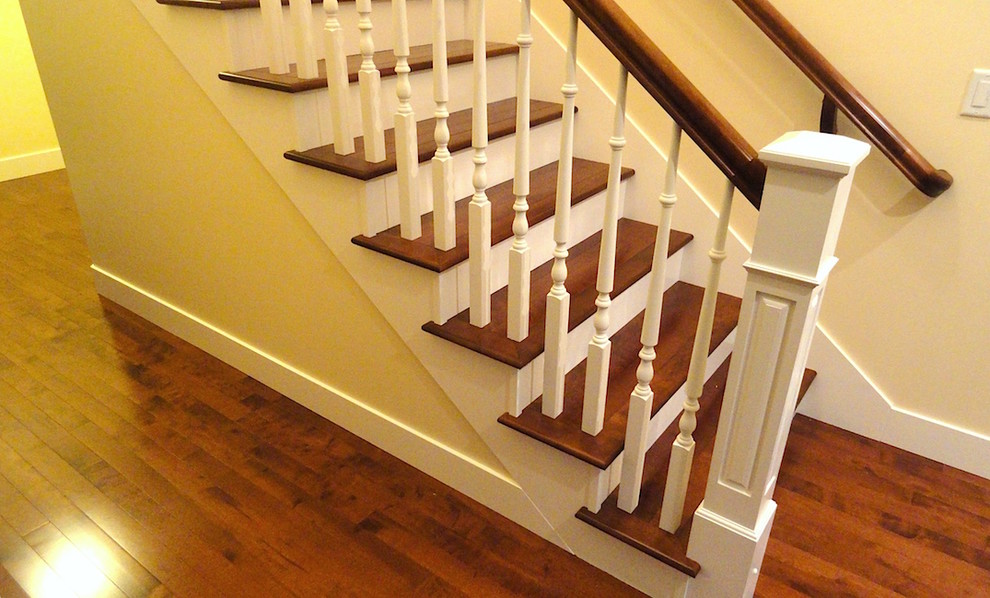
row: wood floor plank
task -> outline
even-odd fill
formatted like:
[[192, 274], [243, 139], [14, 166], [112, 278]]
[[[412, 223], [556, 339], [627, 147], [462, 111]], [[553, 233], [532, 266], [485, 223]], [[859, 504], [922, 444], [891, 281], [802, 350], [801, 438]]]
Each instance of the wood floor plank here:
[[0, 515], [0, 565], [21, 590], [32, 596], [58, 596], [71, 597], [75, 595], [67, 582], [58, 576], [51, 568], [9, 524], [4, 518]]
[[0, 596], [7, 598], [30, 598], [24, 590], [2, 564], [0, 564]]
[[24, 539], [68, 586], [72, 588], [73, 592], [82, 598], [98, 597], [115, 598], [122, 598], [126, 595], [107, 578], [99, 568], [99, 564], [86, 556], [64, 536], [60, 530], [49, 522], [27, 534]]

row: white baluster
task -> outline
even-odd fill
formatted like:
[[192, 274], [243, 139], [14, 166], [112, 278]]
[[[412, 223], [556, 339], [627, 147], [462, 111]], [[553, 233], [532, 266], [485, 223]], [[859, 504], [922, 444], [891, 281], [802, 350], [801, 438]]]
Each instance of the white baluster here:
[[372, 35], [371, 0], [356, 0], [356, 6], [359, 17], [358, 26], [361, 33], [360, 46], [362, 61], [359, 73], [359, 83], [362, 108], [362, 123], [365, 158], [368, 162], [382, 162], [386, 157], [383, 122], [381, 112], [381, 81], [380, 74], [374, 63], [374, 43]]
[[285, 74], [289, 72], [289, 62], [285, 51], [283, 18], [281, 0], [260, 0], [263, 29], [263, 34], [268, 56], [269, 71], [273, 74]]
[[400, 219], [400, 233], [403, 239], [417, 239], [422, 235], [418, 183], [418, 142], [416, 120], [410, 101], [412, 91], [409, 77], [410, 69], [408, 62], [409, 54], [409, 38], [406, 5], [406, 0], [392, 0], [393, 18], [396, 37], [394, 52], [396, 59], [395, 71], [397, 76], [396, 87], [398, 106], [394, 119]]
[[583, 404], [582, 429], [587, 434], [596, 435], [602, 430], [606, 400], [611, 343], [608, 336], [610, 296], [614, 282], [617, 227], [619, 212], [622, 160], [622, 152], [626, 142], [624, 135], [625, 109], [628, 72], [624, 67], [620, 66], [612, 137], [609, 141], [611, 154], [601, 241], [596, 288], [598, 295], [596, 299], [596, 311], [593, 321], [595, 333], [589, 343]]
[[346, 155], [355, 152], [354, 141], [350, 126], [349, 85], [344, 44], [344, 33], [338, 18], [339, 8], [338, 0], [324, 0], [324, 9], [326, 16], [324, 31], [324, 40], [328, 88], [330, 100], [331, 118], [334, 136], [334, 152], [340, 155]]
[[475, 192], [469, 205], [469, 277], [470, 285], [469, 306], [470, 324], [479, 327], [487, 326], [491, 318], [491, 206], [486, 194], [487, 182], [486, 166], [487, 162], [486, 150], [488, 142], [486, 52], [485, 0], [476, 0], [473, 58], [474, 90], [472, 137], [474, 171], [472, 179]]
[[319, 76], [315, 46], [313, 35], [312, 12], [312, 5], [311, 0], [289, 0], [290, 12], [290, 17], [292, 21], [296, 52], [296, 68], [298, 77], [304, 79], [311, 79]]
[[530, 56], [533, 39], [531, 32], [531, 0], [521, 0], [521, 29], [517, 39], [519, 49], [517, 83], [517, 97], [515, 163], [513, 190], [515, 198], [513, 228], [514, 238], [509, 254], [508, 305], [508, 338], [519, 342], [527, 337], [529, 332], [530, 272], [531, 263], [529, 248], [526, 239], [528, 224], [526, 213], [528, 209], [528, 197], [530, 190], [530, 164], [529, 153], [530, 131]]
[[434, 238], [434, 246], [441, 250], [450, 250], [456, 246], [455, 204], [453, 172], [453, 159], [448, 148], [450, 133], [448, 126], [449, 111], [447, 106], [449, 95], [445, 10], [445, 0], [433, 0], [433, 76], [436, 126], [434, 136], [437, 147], [432, 163]]
[[664, 187], [660, 196], [661, 212], [652, 264], [645, 316], [641, 337], [640, 365], [637, 370], [637, 387], [631, 392], [617, 506], [630, 514], [634, 511], [639, 502], [645, 456], [648, 449], [647, 437], [654, 395], [650, 386], [654, 373], [652, 364], [656, 356], [655, 348], [658, 344], [673, 208], [677, 200], [675, 190], [681, 135], [681, 128], [675, 122], [668, 157]]
[[699, 400], [703, 391], [719, 283], [721, 264], [726, 256], [724, 251], [730, 217], [734, 187], [729, 180], [722, 200], [713, 248], [709, 252], [711, 263], [705, 290], [685, 388], [686, 397], [679, 423], [680, 432], [673, 443], [661, 512], [660, 527], [673, 534], [680, 525], [693, 458], [695, 445], [693, 433], [697, 425], [696, 415], [699, 408]]
[[570, 297], [565, 285], [567, 274], [566, 264], [571, 200], [575, 96], [578, 90], [576, 81], [577, 17], [572, 11], [570, 16], [566, 64], [566, 75], [562, 90], [564, 98], [555, 209], [554, 234], [554, 261], [551, 272], [553, 283], [547, 297], [542, 412], [546, 416], [556, 418], [563, 410], [563, 400], [566, 360], [566, 352]]

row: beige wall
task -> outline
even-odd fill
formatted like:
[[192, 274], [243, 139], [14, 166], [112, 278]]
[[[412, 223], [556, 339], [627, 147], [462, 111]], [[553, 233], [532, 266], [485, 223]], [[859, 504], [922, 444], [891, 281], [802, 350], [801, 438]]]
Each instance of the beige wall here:
[[[937, 166], [955, 175], [954, 187], [934, 201], [915, 190], [876, 150], [860, 169], [838, 249], [840, 264], [833, 276], [821, 319], [822, 325], [894, 405], [990, 436], [990, 400], [982, 379], [990, 364], [990, 183], [990, 122], [957, 115], [972, 68], [990, 68], [990, 4], [981, 0], [948, 2], [773, 0], [775, 5]], [[722, 0], [623, 0], [621, 4], [757, 149], [787, 130], [816, 128], [821, 95], [732, 3]], [[663, 147], [668, 126], [642, 91], [631, 93], [630, 113]], [[696, 150], [687, 154], [686, 176], [710, 198], [716, 198], [721, 183]], [[612, 81], [613, 63], [583, 29], [582, 61], [604, 81]], [[555, 0], [537, 0], [536, 9], [562, 34], [562, 3]], [[733, 224], [745, 238], [751, 236], [756, 211], [740, 208]], [[847, 122], [840, 122], [840, 133], [860, 137]]]
[[59, 145], [48, 109], [46, 100], [19, 5], [17, 0], [0, 0], [0, 82], [0, 180], [6, 180], [59, 167], [57, 153]]
[[64, 3], [24, 0], [23, 8], [62, 143], [70, 177], [94, 261], [101, 268], [177, 306], [438, 441], [500, 472], [499, 463], [334, 257], [224, 119], [130, 3], [110, 0]]

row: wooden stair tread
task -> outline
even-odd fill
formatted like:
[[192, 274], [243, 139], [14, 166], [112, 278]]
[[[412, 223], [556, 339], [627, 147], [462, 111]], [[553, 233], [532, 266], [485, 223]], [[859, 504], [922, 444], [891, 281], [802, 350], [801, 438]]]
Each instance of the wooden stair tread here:
[[[629, 397], [637, 383], [636, 370], [640, 362], [639, 355], [645, 310], [611, 337], [612, 343], [604, 425], [603, 430], [595, 437], [581, 431], [584, 388], [587, 364], [586, 359], [568, 373], [565, 380], [564, 412], [555, 419], [542, 415], [540, 398], [530, 404], [518, 418], [505, 413], [499, 418], [499, 422], [600, 468], [606, 469], [621, 452], [624, 446]], [[654, 394], [652, 414], [656, 414], [686, 381], [704, 289], [684, 282], [676, 282], [664, 295], [660, 340], [656, 348], [657, 356], [653, 363], [654, 377], [651, 384]], [[719, 293], [713, 327], [711, 346], [713, 351], [732, 331], [738, 321], [741, 299]]]
[[[306, 79], [298, 77], [295, 63], [289, 65], [289, 72], [285, 74], [272, 74], [267, 67], [256, 68], [239, 71], [223, 71], [218, 75], [221, 80], [288, 93], [297, 93], [311, 90], [327, 88], [327, 81], [325, 60], [319, 59], [317, 64], [318, 68], [318, 78]], [[471, 62], [473, 58], [473, 40], [454, 40], [447, 43], [449, 65]], [[432, 69], [432, 44], [410, 46], [409, 66], [412, 72]], [[374, 61], [382, 77], [390, 77], [395, 75], [396, 59], [392, 49], [375, 51]], [[489, 58], [518, 53], [518, 45], [496, 42], [487, 42], [485, 55]], [[362, 58], [359, 53], [347, 56], [348, 80], [353, 83], [357, 81]]]
[[[456, 228], [457, 232], [456, 245], [453, 249], [444, 251], [435, 248], [433, 239], [434, 229], [432, 213], [424, 214], [421, 219], [422, 236], [414, 241], [401, 238], [399, 225], [371, 237], [360, 235], [351, 239], [355, 244], [436, 272], [442, 272], [468, 259], [468, 210], [470, 196], [457, 201], [455, 208]], [[527, 219], [530, 227], [554, 216], [558, 163], [554, 162], [531, 172]], [[607, 184], [608, 164], [575, 158], [573, 162], [572, 191], [571, 206], [575, 205], [605, 190]], [[496, 244], [513, 236], [512, 225], [515, 213], [512, 208], [515, 198], [512, 191], [513, 180], [488, 188], [487, 195], [492, 205], [492, 245]], [[626, 179], [634, 174], [633, 169], [623, 168], [622, 178]]]
[[[157, 0], [158, 4], [184, 7], [197, 8], [220, 10], [232, 10], [239, 9], [256, 8], [260, 7], [260, 0]], [[289, 5], [289, 0], [281, 0], [281, 5]], [[322, 4], [323, 0], [311, 0], [315, 4]], [[338, 0], [345, 2], [351, 2], [354, 0]]]
[[[660, 511], [672, 444], [679, 431], [677, 419], [670, 425], [646, 455], [640, 503], [632, 515], [623, 511], [617, 507], [618, 488], [607, 498], [597, 514], [583, 507], [576, 515], [579, 519], [693, 577], [700, 571], [700, 565], [687, 557], [687, 548], [694, 512], [702, 502], [712, 459], [717, 427], [730, 362], [728, 358], [711, 377], [705, 387], [700, 401], [701, 407], [698, 413], [698, 425], [694, 435], [696, 446], [684, 508], [685, 514], [677, 533], [671, 534], [659, 528]], [[799, 394], [799, 401], [804, 395], [817, 374], [812, 370], [805, 370]]]
[[[487, 327], [480, 328], [470, 325], [468, 310], [464, 310], [442, 325], [430, 322], [423, 326], [423, 330], [517, 368], [522, 368], [543, 352], [545, 327], [546, 295], [552, 285], [551, 270], [553, 259], [532, 270], [531, 281], [529, 336], [520, 343], [507, 338], [507, 289], [503, 288], [492, 295], [491, 322]], [[568, 274], [566, 285], [570, 294], [569, 331], [595, 313], [596, 288], [595, 290], [601, 232], [570, 248], [567, 262]], [[617, 296], [649, 272], [652, 264], [652, 254], [656, 232], [656, 226], [626, 219], [619, 219], [616, 249], [616, 267], [613, 296]], [[693, 236], [672, 230], [669, 254], [673, 254], [689, 242]]]
[[[374, 164], [365, 160], [363, 136], [355, 138], [355, 151], [347, 155], [337, 155], [332, 144], [301, 151], [294, 150], [284, 153], [287, 159], [334, 172], [362, 180], [368, 180], [396, 171], [394, 128], [385, 130], [386, 160]], [[515, 133], [516, 100], [511, 98], [488, 104], [489, 141]], [[450, 133], [449, 149], [451, 153], [471, 147], [471, 109], [451, 113], [448, 122]], [[429, 161], [433, 156], [436, 148], [434, 137], [435, 119], [431, 118], [417, 123], [419, 162]], [[536, 126], [561, 118], [563, 109], [560, 104], [536, 100], [530, 102], [531, 126]]]

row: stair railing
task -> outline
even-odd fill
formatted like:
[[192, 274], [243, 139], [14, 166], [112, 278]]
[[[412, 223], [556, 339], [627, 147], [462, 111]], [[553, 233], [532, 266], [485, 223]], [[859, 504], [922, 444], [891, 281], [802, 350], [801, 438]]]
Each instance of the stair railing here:
[[936, 169], [923, 156], [773, 5], [766, 0], [732, 0], [826, 96], [823, 105], [823, 117], [829, 110], [833, 111], [833, 116], [822, 120], [834, 122], [834, 108], [841, 110], [906, 177], [914, 186], [930, 197], [936, 197], [950, 187], [953, 181], [952, 176], [944, 170]]
[[[711, 262], [696, 331], [677, 437], [672, 446], [659, 526], [671, 535], [686, 522], [683, 512], [692, 470], [696, 418], [707, 375], [711, 339], [734, 192], [738, 190], [761, 211], [726, 389], [706, 491], [690, 537], [688, 556], [701, 562], [707, 573], [688, 585], [691, 595], [751, 595], [774, 513], [773, 487], [806, 362], [825, 283], [835, 260], [833, 254], [853, 172], [870, 148], [859, 141], [821, 133], [791, 133], [766, 148], [759, 155], [612, 0], [564, 0], [572, 11], [564, 90], [572, 90], [577, 18], [583, 22], [620, 62], [611, 176], [620, 166], [626, 73], [631, 74], [674, 120], [674, 135], [668, 156], [658, 234], [643, 329], [637, 385], [631, 395], [619, 487], [618, 507], [632, 513], [640, 500], [644, 458], [653, 438], [651, 384], [662, 302], [671, 213], [674, 204], [681, 131], [687, 134], [727, 177], [709, 258]], [[597, 434], [608, 367], [608, 310], [614, 239], [609, 238], [614, 215], [605, 218], [599, 273], [597, 310], [587, 363], [583, 431]], [[550, 342], [566, 338], [566, 321], [552, 321], [554, 295], [566, 299], [563, 283], [567, 269], [560, 267], [548, 300], [543, 414], [555, 418], [562, 410], [561, 395], [563, 350]], [[571, 133], [566, 122], [562, 139], [561, 170], [570, 162]], [[556, 239], [561, 257], [566, 257], [566, 212], [563, 232]], [[614, 190], [610, 179], [609, 204]]]

